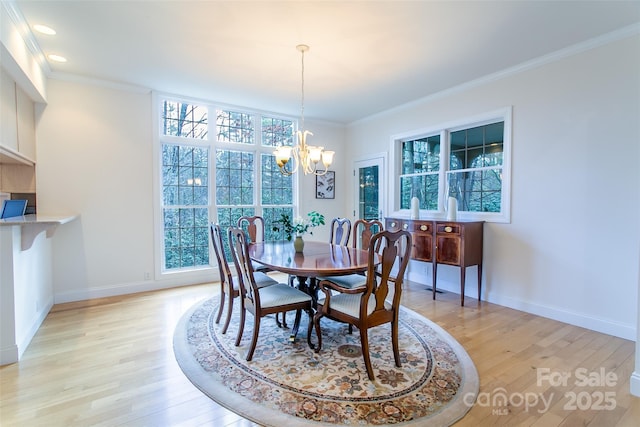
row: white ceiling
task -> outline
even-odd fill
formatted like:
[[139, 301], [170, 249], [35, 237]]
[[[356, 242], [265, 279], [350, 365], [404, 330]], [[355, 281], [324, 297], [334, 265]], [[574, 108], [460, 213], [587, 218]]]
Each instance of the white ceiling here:
[[295, 46], [302, 43], [309, 45], [311, 50], [305, 55], [305, 117], [340, 123], [347, 123], [506, 69], [640, 22], [640, 1], [254, 1], [44, 1], [16, 0], [15, 4], [29, 25], [45, 24], [57, 30], [56, 36], [33, 35], [44, 53], [56, 53], [69, 58], [65, 64], [49, 63], [52, 77], [70, 74], [139, 86], [170, 93], [296, 116], [300, 114], [301, 57]]

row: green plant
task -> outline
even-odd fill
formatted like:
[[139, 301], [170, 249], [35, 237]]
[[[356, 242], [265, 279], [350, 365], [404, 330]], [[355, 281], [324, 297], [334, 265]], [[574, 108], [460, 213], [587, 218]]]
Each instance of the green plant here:
[[306, 219], [299, 216], [292, 219], [289, 215], [283, 213], [279, 220], [274, 221], [272, 229], [275, 232], [283, 231], [286, 235], [288, 241], [292, 240], [293, 235], [302, 235], [305, 233], [314, 234], [310, 229], [325, 224], [325, 219], [323, 215], [315, 211], [311, 211], [307, 215], [310, 219]]

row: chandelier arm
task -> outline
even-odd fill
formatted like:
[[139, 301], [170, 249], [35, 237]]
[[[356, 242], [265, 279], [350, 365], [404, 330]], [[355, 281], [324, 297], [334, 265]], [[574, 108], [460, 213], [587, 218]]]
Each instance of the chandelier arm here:
[[299, 168], [301, 163], [300, 161], [299, 146], [296, 145], [292, 150], [291, 157], [292, 159], [292, 163], [296, 163], [295, 164], [292, 168], [292, 174], [297, 172]]

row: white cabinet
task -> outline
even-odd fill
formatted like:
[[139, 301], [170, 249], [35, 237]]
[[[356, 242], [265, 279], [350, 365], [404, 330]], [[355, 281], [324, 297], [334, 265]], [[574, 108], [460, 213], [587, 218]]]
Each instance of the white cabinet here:
[[19, 153], [32, 160], [36, 161], [35, 124], [35, 107], [34, 103], [22, 89], [16, 86], [16, 105], [17, 127], [18, 149]]
[[32, 166], [35, 162], [36, 150], [35, 139], [35, 104], [27, 95], [4, 70], [0, 70], [0, 163], [20, 163]]
[[1, 127], [0, 140], [0, 145], [13, 150], [18, 151], [17, 123], [16, 94], [16, 85], [12, 78], [2, 69], [0, 76], [0, 123]]

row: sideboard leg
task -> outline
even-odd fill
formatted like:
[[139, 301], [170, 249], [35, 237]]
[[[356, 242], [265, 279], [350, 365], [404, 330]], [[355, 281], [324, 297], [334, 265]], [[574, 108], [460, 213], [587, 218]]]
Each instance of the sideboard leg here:
[[462, 266], [461, 268], [460, 266], [461, 276], [461, 306], [464, 306], [465, 288], [465, 277], [466, 267]]
[[436, 298], [436, 291], [437, 263], [433, 263], [432, 266], [432, 299], [435, 300]]
[[482, 263], [481, 263], [477, 265], [478, 277], [478, 302], [482, 301], [481, 300], [481, 295], [482, 275]]

